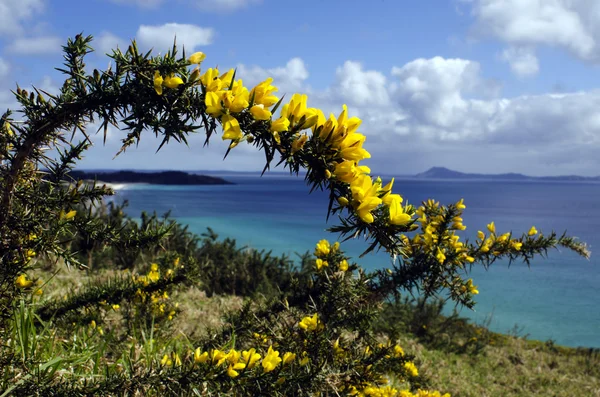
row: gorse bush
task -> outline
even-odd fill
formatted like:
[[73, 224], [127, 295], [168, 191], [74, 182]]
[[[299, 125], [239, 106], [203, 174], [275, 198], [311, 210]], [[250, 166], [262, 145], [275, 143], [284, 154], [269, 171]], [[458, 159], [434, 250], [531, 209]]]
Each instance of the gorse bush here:
[[[110, 56], [115, 68], [87, 73], [84, 58], [91, 50], [91, 37], [77, 36], [64, 47], [64, 82], [57, 94], [19, 88], [14, 92], [21, 109], [18, 123], [8, 111], [1, 118], [0, 161], [0, 279], [1, 387], [5, 394], [78, 396], [89, 395], [303, 395], [440, 396], [440, 392], [427, 390], [427, 382], [410, 353], [373, 329], [385, 301], [407, 290], [418, 290], [425, 296], [446, 295], [457, 303], [471, 307], [477, 288], [466, 275], [473, 264], [488, 266], [500, 258], [528, 261], [554, 247], [563, 246], [587, 257], [586, 247], [567, 235], [543, 234], [533, 228], [521, 236], [497, 233], [493, 223], [473, 241], [461, 241], [463, 200], [445, 206], [430, 200], [417, 207], [405, 203], [401, 195], [392, 192], [394, 180], [384, 182], [359, 162], [371, 156], [363, 146], [366, 137], [357, 131], [362, 121], [349, 115], [346, 105], [337, 117], [309, 107], [307, 95], [294, 94], [285, 103], [270, 78], [249, 89], [233, 70], [199, 69], [205, 54], [179, 55], [175, 45], [164, 57], [139, 52], [134, 41], [125, 52], [116, 49]], [[120, 154], [149, 132], [163, 138], [159, 148], [172, 141], [187, 143], [189, 135], [204, 131], [207, 143], [222, 130], [222, 139], [230, 141], [228, 153], [240, 144], [251, 144], [265, 153], [265, 171], [276, 163], [295, 173], [305, 169], [307, 187], [329, 192], [328, 215], [338, 215], [339, 222], [329, 230], [346, 238], [363, 237], [366, 241], [365, 253], [382, 248], [396, 259], [394, 268], [367, 273], [346, 257], [339, 243], [318, 242], [313, 257], [304, 256], [297, 270], [289, 259], [263, 252], [239, 250], [231, 239], [220, 243], [211, 232], [202, 240], [168, 218], [144, 214], [140, 223], [124, 216], [122, 207], [101, 204], [110, 189], [72, 179], [68, 174], [90, 144], [85, 126], [93, 122], [105, 133], [110, 124], [126, 132]], [[227, 316], [225, 323], [193, 339], [180, 336], [170, 328], [180, 309], [171, 298], [173, 291], [201, 287], [209, 294], [236, 294], [255, 297]], [[83, 272], [94, 281], [72, 289], [64, 296], [43, 293], [45, 280], [34, 279], [38, 267], [60, 271]], [[86, 139], [78, 143], [69, 140], [78, 130]], [[57, 158], [48, 157], [49, 149], [58, 149]]]
[[380, 333], [394, 340], [402, 335], [409, 334], [415, 336], [418, 341], [429, 348], [453, 353], [477, 355], [488, 345], [502, 343], [503, 336], [489, 331], [486, 326], [479, 326], [471, 323], [468, 319], [460, 317], [456, 309], [449, 315], [444, 314], [445, 300], [429, 300], [424, 298], [412, 299], [408, 297], [384, 303], [378, 317], [372, 322], [373, 333]]

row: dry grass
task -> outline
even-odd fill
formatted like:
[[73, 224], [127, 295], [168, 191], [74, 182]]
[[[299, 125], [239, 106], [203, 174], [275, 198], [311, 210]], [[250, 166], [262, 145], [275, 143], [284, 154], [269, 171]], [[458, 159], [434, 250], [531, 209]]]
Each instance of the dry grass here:
[[[600, 352], [567, 348], [537, 341], [530, 341], [510, 336], [494, 334], [492, 338], [494, 344], [485, 346], [479, 354], [456, 353], [430, 348], [422, 344], [412, 335], [402, 335], [398, 341], [407, 353], [415, 354], [420, 373], [429, 379], [431, 388], [451, 393], [452, 397], [521, 396], [600, 396]], [[225, 296], [208, 297], [199, 289], [194, 287], [187, 289], [180, 288], [172, 293], [171, 299], [179, 304], [181, 311], [173, 321], [174, 337], [193, 338], [204, 336], [208, 329], [214, 329], [222, 325], [224, 312], [241, 308], [243, 301], [241, 297]], [[64, 270], [55, 275], [44, 288], [44, 297], [62, 297], [68, 291], [76, 291], [98, 277], [98, 272], [88, 275], [84, 272], [73, 269], [69, 271]], [[114, 277], [117, 271], [101, 271], [101, 277]], [[42, 273], [41, 277], [47, 281], [51, 273]]]
[[178, 303], [181, 311], [175, 319], [173, 325], [176, 332], [187, 336], [193, 338], [204, 336], [207, 330], [216, 328], [223, 325], [223, 314], [229, 311], [240, 309], [243, 303], [243, 298], [232, 296], [215, 296], [208, 298], [204, 292], [195, 287], [182, 291], [178, 291], [172, 295], [172, 300]]
[[416, 355], [422, 372], [431, 379], [431, 387], [449, 392], [455, 397], [482, 396], [600, 396], [600, 353], [552, 346], [538, 341], [528, 341], [511, 337], [503, 338], [503, 343], [498, 346], [488, 346], [478, 355], [459, 354], [429, 349], [419, 343], [411, 336], [404, 336], [400, 341], [406, 351]]

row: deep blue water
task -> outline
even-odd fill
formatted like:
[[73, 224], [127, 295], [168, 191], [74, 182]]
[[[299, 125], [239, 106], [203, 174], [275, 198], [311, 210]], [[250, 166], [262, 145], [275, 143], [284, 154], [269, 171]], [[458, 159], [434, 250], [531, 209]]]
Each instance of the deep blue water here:
[[[475, 267], [471, 275], [479, 289], [475, 311], [464, 309], [460, 313], [481, 324], [491, 316], [491, 329], [506, 333], [517, 325], [521, 335], [544, 340], [551, 339], [560, 344], [574, 346], [600, 347], [600, 261], [593, 250], [600, 245], [600, 184], [575, 182], [517, 182], [405, 180], [396, 180], [394, 190], [410, 202], [416, 204], [431, 197], [444, 204], [453, 203], [464, 197], [467, 206], [463, 218], [467, 228], [463, 237], [473, 238], [478, 230], [485, 230], [486, 224], [493, 220], [499, 232], [510, 231], [520, 234], [534, 225], [541, 231], [565, 231], [588, 243], [592, 251], [592, 259], [588, 261], [568, 252], [552, 251], [547, 259], [540, 258], [533, 261], [531, 268], [521, 263], [513, 263], [510, 268], [504, 263], [496, 263], [487, 271], [481, 267]], [[327, 196], [320, 191], [309, 195], [302, 178], [280, 175], [263, 176], [219, 175], [237, 184], [222, 186], [179, 186], [131, 185], [119, 190], [115, 201], [129, 200], [128, 214], [135, 217], [143, 210], [161, 213], [171, 210], [172, 215], [196, 233], [201, 233], [211, 226], [220, 236], [236, 238], [239, 243], [270, 250], [278, 254], [311, 251], [320, 238], [335, 240], [335, 236], [324, 230], [337, 222], [335, 216], [326, 223]], [[389, 258], [383, 254], [370, 254], [358, 261], [358, 256], [368, 246], [361, 239], [343, 243], [343, 248], [367, 269], [389, 266]]]

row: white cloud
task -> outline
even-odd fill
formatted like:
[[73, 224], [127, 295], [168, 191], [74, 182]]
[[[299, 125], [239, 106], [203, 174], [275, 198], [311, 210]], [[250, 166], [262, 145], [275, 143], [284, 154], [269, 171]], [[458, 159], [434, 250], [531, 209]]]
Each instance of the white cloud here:
[[24, 29], [22, 23], [37, 14], [41, 13], [44, 9], [44, 0], [2, 0], [0, 3], [0, 35], [19, 35], [23, 33]]
[[[361, 132], [368, 137], [366, 146], [373, 156], [367, 163], [377, 172], [404, 174], [416, 173], [434, 165], [440, 165], [464, 171], [492, 172], [522, 172], [534, 175], [579, 174], [587, 175], [600, 173], [600, 90], [581, 92], [503, 98], [498, 96], [496, 87], [484, 78], [479, 64], [470, 60], [435, 58], [415, 60], [394, 68], [389, 73], [366, 69], [357, 62], [347, 61], [335, 71], [335, 80], [331, 86], [316, 90], [308, 85], [309, 70], [301, 58], [293, 58], [281, 67], [266, 68], [238, 65], [238, 75], [249, 88], [270, 75], [275, 77], [274, 84], [281, 88], [279, 94], [309, 93], [309, 105], [339, 114], [343, 103], [349, 104], [349, 114], [362, 118]], [[191, 136], [189, 149], [177, 144], [167, 145], [156, 158], [153, 153], [159, 143], [148, 134], [137, 149], [133, 148], [112, 163], [112, 167], [144, 168], [165, 162], [173, 168], [188, 169], [260, 169], [263, 164], [261, 154], [253, 147], [244, 144], [233, 150], [226, 162], [220, 162], [226, 146], [217, 135], [202, 156], [196, 156], [203, 143], [203, 134]], [[125, 134], [115, 131], [103, 150], [103, 159], [111, 158], [118, 149], [119, 137]], [[89, 167], [101, 164], [90, 154]], [[152, 154], [152, 162], [147, 161]]]
[[387, 89], [388, 84], [385, 76], [380, 71], [364, 71], [363, 67], [360, 63], [352, 61], [346, 61], [342, 66], [337, 68], [336, 73], [336, 82], [332, 88], [335, 93], [346, 100], [350, 104], [354, 104], [358, 106], [379, 106], [389, 103], [389, 97]]
[[[363, 119], [362, 132], [368, 136], [367, 145], [374, 155], [370, 165], [393, 167], [410, 164], [421, 165], [421, 170], [434, 165], [443, 165], [468, 171], [497, 172], [527, 172], [540, 175], [567, 173], [600, 174], [600, 159], [595, 155], [600, 149], [600, 90], [557, 95], [549, 94], [503, 98], [497, 97], [497, 87], [482, 77], [479, 63], [470, 60], [435, 57], [430, 59], [418, 59], [392, 69], [390, 78], [377, 71], [366, 71], [354, 64], [349, 68], [338, 68], [338, 81], [328, 89], [326, 95], [317, 91], [312, 97], [336, 102], [335, 106], [338, 110], [342, 102], [350, 104], [357, 95], [355, 91], [347, 89], [349, 80], [364, 91], [367, 98], [382, 98], [371, 102], [353, 103], [348, 110]], [[339, 73], [340, 70], [351, 70], [355, 73]], [[339, 76], [352, 76], [343, 80]]]
[[287, 62], [285, 66], [266, 69], [256, 66], [247, 66], [243, 64], [238, 64], [237, 69], [236, 78], [242, 78], [245, 85], [251, 87], [271, 76], [276, 81], [280, 94], [287, 93], [288, 95], [296, 92], [306, 92], [311, 90], [305, 85], [305, 81], [310, 76], [302, 58], [292, 58]]
[[138, 30], [136, 36], [137, 40], [142, 47], [154, 48], [156, 53], [161, 52], [165, 52], [172, 48], [173, 42], [176, 37], [178, 48], [185, 47], [186, 52], [191, 52], [199, 47], [208, 45], [213, 42], [214, 32], [213, 28], [204, 28], [196, 25], [173, 23], [165, 23], [167, 24], [153, 26], [145, 25], [141, 25]]
[[[465, 99], [465, 95], [475, 91], [485, 89], [485, 82], [480, 76], [480, 67], [477, 62], [461, 59], [446, 59], [439, 57], [428, 59], [417, 59], [401, 67], [394, 67], [391, 74], [397, 78], [397, 86], [393, 93], [394, 101], [409, 113], [411, 118], [428, 127], [438, 127], [438, 131], [445, 137], [449, 139], [456, 139], [458, 134], [464, 134], [468, 132], [457, 128], [478, 103]], [[428, 134], [432, 132], [425, 128], [424, 133]]]
[[475, 32], [479, 35], [488, 35], [499, 39], [511, 45], [532, 47], [538, 45], [546, 45], [564, 48], [583, 60], [600, 61], [600, 2], [591, 0], [467, 0], [472, 6], [472, 13], [476, 19]]
[[539, 62], [533, 50], [529, 48], [517, 47], [510, 47], [503, 51], [500, 57], [501, 59], [509, 64], [513, 73], [520, 77], [528, 77], [536, 75], [539, 71]]
[[125, 50], [128, 46], [129, 43], [125, 40], [107, 31], [104, 31], [94, 38], [93, 45], [96, 51], [102, 54], [108, 54], [112, 53], [112, 50], [118, 47], [122, 50]]
[[8, 51], [22, 55], [36, 55], [57, 53], [61, 51], [62, 40], [58, 37], [54, 36], [45, 36], [41, 37], [24, 37], [16, 38], [8, 47]]

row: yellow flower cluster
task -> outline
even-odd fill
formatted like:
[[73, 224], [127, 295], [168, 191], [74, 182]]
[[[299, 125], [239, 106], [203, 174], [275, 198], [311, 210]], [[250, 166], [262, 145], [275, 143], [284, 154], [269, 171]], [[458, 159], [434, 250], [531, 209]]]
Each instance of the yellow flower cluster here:
[[61, 210], [59, 214], [59, 219], [62, 221], [68, 221], [72, 219], [76, 216], [77, 211], [75, 210], [73, 210], [66, 212], [62, 210]]
[[[465, 263], [473, 263], [475, 259], [470, 255], [464, 243], [460, 241], [460, 237], [455, 232], [459, 230], [462, 231], [466, 229], [462, 222], [462, 210], [466, 208], [462, 199], [453, 205], [459, 214], [450, 219], [446, 219], [446, 215], [439, 203], [432, 200], [426, 202], [416, 210], [422, 233], [416, 234], [411, 240], [404, 236], [402, 238], [406, 255], [412, 255], [417, 248], [435, 257], [436, 261], [442, 265], [447, 264], [451, 264], [463, 267]], [[448, 227], [444, 226], [449, 223]]]
[[339, 255], [335, 255], [340, 253], [339, 248], [341, 243], [335, 242], [332, 246], [329, 241], [325, 239], [319, 241], [316, 245], [315, 249], [314, 254], [317, 258], [315, 264], [317, 271], [319, 271], [326, 267], [329, 267], [330, 261], [327, 259], [332, 259], [335, 261], [331, 263], [337, 263], [337, 270], [345, 272], [349, 270], [349, 264], [347, 260]]
[[172, 74], [163, 77], [158, 71], [155, 71], [153, 82], [155, 91], [159, 95], [163, 95], [163, 87], [166, 87], [170, 89], [173, 89], [184, 83], [181, 77], [176, 76]]
[[404, 364], [404, 367], [407, 372], [410, 376], [414, 377], [418, 376], [418, 370], [413, 362], [412, 362], [409, 361]]
[[39, 287], [42, 283], [42, 280], [30, 280], [26, 274], [20, 274], [15, 280], [15, 286], [20, 289], [23, 290], [29, 289], [35, 286], [38, 287], [29, 291], [34, 295], [38, 295], [38, 296], [43, 294], [43, 290]]
[[450, 397], [449, 393], [442, 394], [438, 391], [428, 391], [419, 389], [416, 393], [413, 393], [408, 390], [399, 390], [388, 385], [386, 386], [368, 386], [361, 391], [354, 389], [348, 394], [361, 397], [365, 396], [380, 397]]
[[[168, 305], [169, 296], [166, 291], [154, 291], [150, 293], [138, 288], [136, 292], [136, 296], [141, 302], [145, 302], [149, 300], [153, 314], [157, 316], [166, 316], [170, 321], [174, 318], [178, 304], [172, 305]], [[158, 264], [152, 263], [149, 271], [146, 275], [134, 276], [135, 281], [145, 287], [160, 280], [161, 274]], [[172, 278], [174, 274], [174, 269], [168, 269], [165, 273], [163, 278]], [[173, 262], [176, 268], [179, 264], [179, 257]]]
[[[158, 282], [161, 278], [161, 273], [158, 264], [154, 263], [151, 263], [149, 271], [146, 275], [133, 276], [134, 280], [138, 283], [146, 287], [151, 284]], [[165, 279], [169, 279], [173, 277], [175, 273], [175, 269], [180, 267], [180, 258], [176, 258], [173, 262], [173, 267], [166, 270], [163, 277]]]
[[89, 327], [92, 332], [96, 332], [100, 335], [104, 335], [104, 331], [103, 331], [102, 327], [98, 326], [95, 320], [91, 320], [90, 324], [89, 322]]
[[313, 332], [318, 330], [322, 327], [322, 323], [319, 322], [318, 315], [316, 312], [313, 316], [307, 316], [302, 319], [298, 324], [299, 327], [304, 330], [308, 332]]
[[317, 118], [316, 123], [312, 126], [313, 134], [327, 149], [326, 153], [333, 153], [327, 158], [328, 164], [327, 175], [341, 183], [349, 184], [351, 197], [339, 197], [338, 202], [343, 206], [350, 204], [353, 210], [364, 223], [374, 223], [373, 211], [381, 205], [384, 204], [388, 210], [389, 216], [388, 222], [393, 225], [404, 225], [412, 219], [404, 210], [401, 204], [403, 200], [400, 195], [391, 193], [393, 180], [382, 188], [381, 180], [377, 178], [374, 182], [370, 174], [370, 168], [358, 164], [361, 160], [371, 158], [370, 154], [363, 147], [366, 137], [357, 131], [362, 122], [358, 117], [348, 118], [347, 106], [343, 104], [343, 110], [337, 118], [332, 114], [326, 120], [321, 110], [316, 111]]
[[[523, 243], [520, 239], [511, 239], [511, 233], [505, 233], [501, 235], [496, 235], [496, 228], [494, 222], [492, 222], [486, 226], [490, 234], [487, 237], [483, 231], [478, 231], [477, 236], [479, 243], [479, 251], [483, 253], [487, 253], [491, 251], [493, 255], [497, 256], [505, 252], [517, 252], [521, 250]], [[535, 236], [538, 232], [536, 228], [533, 225], [529, 230], [527, 234], [530, 237]]]
[[15, 281], [15, 285], [20, 289], [24, 289], [29, 288], [34, 284], [34, 281], [28, 279], [26, 274], [22, 274], [17, 277]]
[[178, 354], [174, 352], [170, 353], [172, 354], [165, 354], [161, 360], [161, 365], [166, 366], [181, 366], [182, 364], [181, 360]]
[[479, 292], [477, 288], [477, 286], [473, 285], [473, 283], [472, 279], [468, 279], [467, 282], [466, 286], [464, 286], [465, 290], [472, 294], [479, 294]]
[[[230, 378], [237, 378], [241, 373], [240, 371], [251, 370], [256, 367], [262, 367], [262, 373], [268, 373], [273, 371], [281, 365], [283, 367], [292, 363], [296, 358], [296, 354], [291, 352], [285, 352], [281, 358], [280, 353], [270, 345], [264, 357], [254, 348], [242, 351], [231, 348], [228, 352], [217, 349], [203, 352], [200, 348], [195, 349], [192, 355], [193, 363], [197, 365], [210, 365], [217, 368], [222, 367]], [[165, 354], [160, 362], [164, 366], [174, 366], [181, 365], [181, 361], [175, 352], [170, 354]]]
[[[429, 391], [420, 389], [415, 393], [413, 393], [408, 390], [399, 390], [389, 385], [389, 381], [386, 377], [381, 377], [381, 381], [377, 381], [377, 384], [368, 383], [360, 386], [351, 386], [348, 390], [348, 395], [352, 396], [365, 397], [369, 396], [376, 397], [451, 397], [448, 393], [442, 395], [439, 391]], [[414, 363], [409, 361], [404, 364], [404, 368], [406, 372], [410, 377], [414, 377], [418, 376], [418, 371]], [[394, 348], [394, 355], [400, 357], [404, 355], [403, 351], [397, 344]]]
[[[217, 68], [209, 68], [202, 75], [197, 68], [191, 75], [190, 86], [201, 85], [205, 98], [206, 113], [220, 121], [223, 128], [223, 140], [232, 140], [230, 147], [236, 146], [241, 140], [254, 137], [246, 137], [240, 126], [241, 114], [250, 114], [255, 121], [267, 123], [277, 145], [281, 145], [281, 136], [285, 135], [291, 143], [291, 154], [294, 155], [302, 150], [309, 141], [323, 157], [328, 168], [324, 171], [327, 178], [332, 178], [338, 182], [350, 185], [351, 197], [338, 197], [340, 204], [345, 205], [351, 204], [351, 208], [364, 223], [374, 223], [374, 217], [372, 212], [382, 204], [387, 208], [390, 225], [406, 225], [411, 219], [402, 205], [402, 196], [391, 193], [392, 181], [382, 189], [380, 180], [373, 181], [368, 167], [359, 165], [360, 161], [371, 157], [369, 152], [362, 147], [367, 137], [357, 131], [363, 121], [356, 117], [348, 117], [347, 105], [343, 105], [342, 111], [337, 117], [331, 113], [328, 119], [320, 109], [308, 107], [306, 95], [294, 93], [289, 102], [282, 105], [279, 117], [273, 120], [273, 113], [282, 101], [272, 93], [279, 91], [271, 78], [266, 79], [250, 90], [244, 86], [241, 79], [235, 80], [235, 73], [233, 69], [221, 74]], [[156, 70], [154, 78], [154, 87], [158, 95], [162, 95], [163, 87], [176, 88], [184, 82], [181, 78], [172, 75], [164, 77]], [[205, 58], [205, 53], [195, 53], [189, 59], [191, 64], [200, 64]]]

